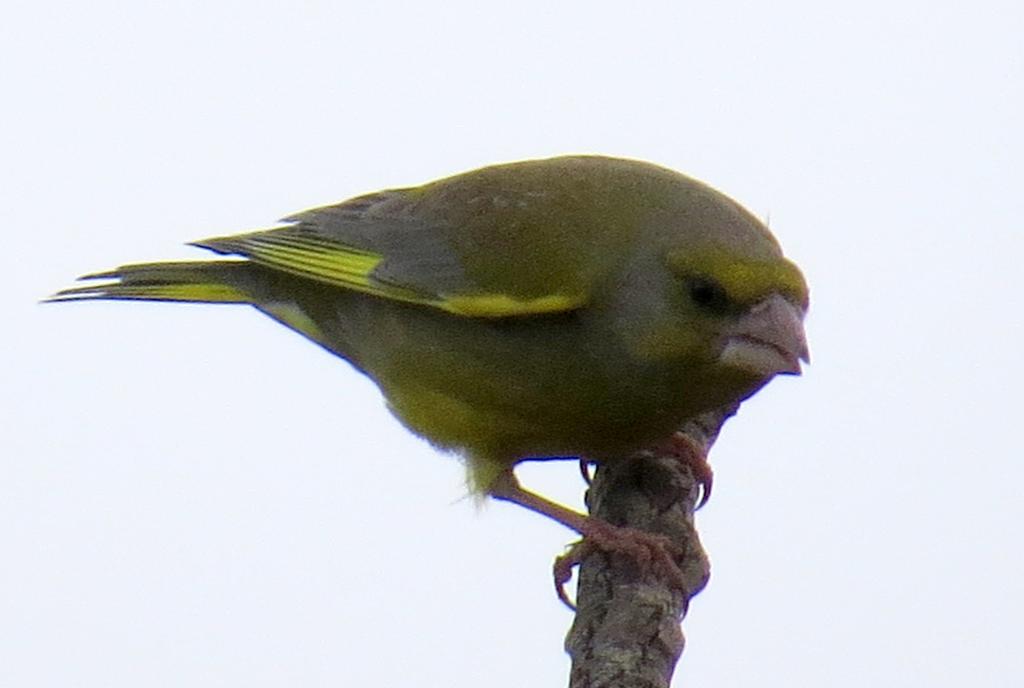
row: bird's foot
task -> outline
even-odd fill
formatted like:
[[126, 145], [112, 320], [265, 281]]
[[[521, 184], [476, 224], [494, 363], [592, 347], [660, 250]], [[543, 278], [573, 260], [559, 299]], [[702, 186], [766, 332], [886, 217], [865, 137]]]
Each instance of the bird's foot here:
[[514, 503], [553, 519], [582, 535], [582, 539], [556, 560], [553, 567], [553, 575], [558, 597], [571, 608], [575, 608], [563, 588], [571, 580], [573, 568], [582, 563], [585, 558], [596, 551], [622, 554], [634, 560], [642, 572], [651, 572], [665, 576], [681, 590], [687, 590], [687, 582], [674, 558], [683, 552], [665, 536], [631, 528], [613, 525], [603, 520], [574, 511], [522, 488], [510, 469], [497, 476], [487, 491], [493, 498]]
[[617, 526], [593, 517], [588, 517], [582, 528], [583, 538], [569, 547], [568, 551], [556, 559], [553, 566], [553, 575], [556, 592], [560, 600], [570, 608], [576, 609], [565, 590], [566, 584], [571, 580], [573, 568], [581, 564], [588, 556], [597, 551], [626, 556], [636, 564], [641, 573], [651, 573], [665, 577], [680, 590], [687, 590], [688, 582], [674, 559], [682, 553], [679, 547], [665, 536], [632, 528]]
[[696, 483], [701, 487], [701, 497], [694, 508], [699, 509], [707, 503], [711, 496], [713, 481], [713, 471], [708, 461], [705, 449], [689, 436], [681, 432], [676, 432], [667, 440], [656, 447], [655, 451], [675, 458], [683, 465], [689, 469]]

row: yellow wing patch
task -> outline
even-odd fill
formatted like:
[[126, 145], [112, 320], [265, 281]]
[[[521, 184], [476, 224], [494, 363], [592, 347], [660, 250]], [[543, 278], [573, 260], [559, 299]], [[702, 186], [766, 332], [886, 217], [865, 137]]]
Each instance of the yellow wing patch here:
[[484, 294], [475, 296], [452, 295], [443, 296], [435, 305], [443, 310], [462, 315], [474, 317], [495, 317], [562, 312], [575, 309], [583, 305], [583, 300], [565, 295], [555, 294], [532, 299], [522, 300], [503, 294]]
[[549, 313], [570, 310], [583, 305], [583, 299], [563, 294], [552, 294], [530, 299], [521, 299], [502, 293], [459, 294], [425, 293], [375, 279], [373, 273], [386, 257], [376, 253], [359, 249], [318, 237], [301, 235], [280, 230], [264, 232], [194, 242], [194, 245], [221, 253], [242, 255], [259, 264], [313, 280], [396, 301], [429, 306], [461, 316], [495, 318]]
[[192, 243], [194, 245], [221, 253], [242, 255], [257, 263], [316, 280], [344, 287], [369, 291], [373, 289], [368, 276], [384, 258], [376, 254], [317, 239], [267, 232], [206, 240]]

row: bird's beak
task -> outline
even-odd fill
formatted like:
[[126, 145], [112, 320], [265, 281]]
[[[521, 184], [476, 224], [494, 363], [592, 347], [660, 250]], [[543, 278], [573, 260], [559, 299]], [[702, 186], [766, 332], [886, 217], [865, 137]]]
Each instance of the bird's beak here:
[[801, 371], [800, 361], [809, 363], [809, 353], [803, 326], [804, 311], [798, 306], [778, 294], [774, 294], [759, 302], [724, 332], [725, 345], [719, 358], [719, 363], [767, 377], [779, 374], [790, 374], [799, 375]]

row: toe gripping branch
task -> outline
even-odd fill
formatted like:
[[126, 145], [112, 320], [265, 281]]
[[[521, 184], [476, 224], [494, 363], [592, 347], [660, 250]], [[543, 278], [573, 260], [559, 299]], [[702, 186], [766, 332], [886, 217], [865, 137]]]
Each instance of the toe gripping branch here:
[[695, 533], [688, 537], [693, 528], [693, 511], [706, 503], [711, 493], [713, 474], [705, 456], [723, 421], [732, 414], [731, 410], [692, 421], [665, 442], [632, 458], [608, 462], [599, 468], [597, 476], [605, 476], [604, 483], [623, 486], [627, 489], [603, 489], [600, 479], [592, 477], [588, 461], [580, 459], [581, 473], [589, 486], [588, 503], [591, 515], [579, 513], [524, 489], [510, 470], [502, 474], [490, 489], [491, 496], [499, 500], [510, 501], [551, 518], [584, 536], [553, 563], [553, 579], [558, 597], [571, 608], [576, 608], [564, 590], [574, 570], [594, 553], [603, 553], [631, 563], [641, 577], [653, 576], [667, 582], [687, 599], [704, 586], [706, 573], [697, 582], [685, 573], [680, 563], [693, 548], [684, 545], [690, 540], [697, 542]]
[[661, 688], [669, 686], [685, 641], [680, 624], [691, 600], [705, 585], [709, 576], [709, 563], [694, 525], [694, 511], [710, 494], [710, 473], [700, 469], [723, 424], [737, 409], [731, 405], [688, 421], [669, 442], [641, 455], [634, 461], [608, 462], [598, 467], [587, 495], [587, 504], [592, 518], [666, 539], [674, 573], [666, 576], [662, 564], [646, 568], [631, 557], [620, 553], [601, 551], [582, 542], [568, 552], [562, 570], [579, 563], [578, 608], [565, 646], [572, 659], [569, 688], [639, 685]]
[[689, 600], [703, 588], [709, 577], [709, 563], [694, 526], [694, 511], [710, 494], [710, 475], [699, 468], [724, 422], [737, 408], [729, 406], [686, 423], [678, 437], [631, 460], [603, 462], [591, 480], [586, 500], [591, 515], [581, 514], [524, 490], [509, 471], [492, 488], [494, 498], [511, 501], [555, 519], [584, 536], [554, 563], [555, 585], [561, 599], [571, 605], [563, 589], [576, 567], [580, 567], [575, 619], [565, 643], [572, 660], [570, 687], [617, 685], [668, 686], [684, 642], [679, 622], [688, 608]]

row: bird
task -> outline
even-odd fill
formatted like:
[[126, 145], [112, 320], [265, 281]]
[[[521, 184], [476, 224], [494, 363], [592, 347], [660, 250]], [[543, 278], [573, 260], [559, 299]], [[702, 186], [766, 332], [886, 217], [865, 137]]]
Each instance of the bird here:
[[731, 198], [693, 177], [644, 161], [593, 155], [573, 155], [492, 165], [412, 187], [390, 189], [299, 212], [266, 229], [194, 241], [192, 245], [222, 256], [208, 260], [138, 263], [84, 276], [80, 285], [57, 292], [48, 301], [115, 300], [247, 304], [342, 359], [376, 383], [393, 415], [412, 432], [464, 459], [471, 494], [517, 503], [595, 538], [603, 525], [520, 486], [514, 466], [530, 459], [581, 457], [594, 462], [614, 461], [670, 439], [685, 421], [716, 408], [738, 404], [779, 374], [799, 374], [809, 355], [803, 324], [809, 301], [808, 283], [764, 223]]

